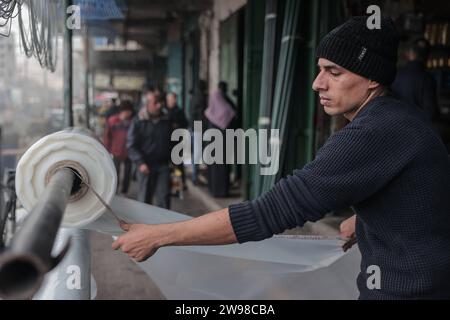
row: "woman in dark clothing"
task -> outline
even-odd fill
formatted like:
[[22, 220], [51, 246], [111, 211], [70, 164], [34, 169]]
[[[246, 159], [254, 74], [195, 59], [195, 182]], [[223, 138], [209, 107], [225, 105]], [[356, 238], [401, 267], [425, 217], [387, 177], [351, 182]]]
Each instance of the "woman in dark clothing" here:
[[[208, 96], [207, 92], [208, 88], [207, 82], [203, 80], [199, 80], [195, 85], [192, 91], [190, 92], [192, 95], [190, 102], [189, 125], [192, 137], [192, 144], [196, 143], [195, 142], [194, 137], [194, 126], [195, 122], [201, 122], [203, 127], [204, 122], [205, 124], [204, 113], [208, 106]], [[196, 163], [200, 160], [201, 156], [201, 148], [192, 148], [192, 181], [194, 185], [197, 185], [199, 181], [198, 177], [199, 173], [199, 167]]]
[[[204, 112], [208, 123], [208, 129], [216, 129], [220, 130], [224, 141], [225, 142], [225, 130], [227, 129], [234, 128], [233, 123], [236, 117], [235, 107], [231, 100], [227, 95], [228, 86], [225, 82], [219, 83], [219, 90], [213, 94], [208, 109]], [[210, 193], [215, 197], [227, 197], [228, 195], [230, 184], [230, 165], [227, 165], [225, 159], [223, 164], [213, 164], [208, 166], [208, 185]], [[223, 143], [223, 155], [226, 155], [226, 143]]]

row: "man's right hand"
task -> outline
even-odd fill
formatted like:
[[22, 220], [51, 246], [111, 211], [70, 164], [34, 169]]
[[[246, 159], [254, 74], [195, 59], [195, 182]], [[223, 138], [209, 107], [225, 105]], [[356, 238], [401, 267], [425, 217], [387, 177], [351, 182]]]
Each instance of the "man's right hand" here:
[[145, 164], [141, 164], [139, 167], [139, 171], [143, 174], [145, 175], [149, 175], [150, 171], [149, 167]]
[[342, 222], [340, 226], [340, 236], [343, 238], [351, 238], [355, 233], [356, 215], [353, 215], [352, 217]]
[[340, 226], [340, 234], [341, 238], [345, 238], [350, 239], [344, 244], [343, 249], [345, 252], [349, 250], [355, 243], [356, 245], [356, 237], [355, 233], [356, 225], [356, 215], [355, 215], [350, 218], [342, 222]]

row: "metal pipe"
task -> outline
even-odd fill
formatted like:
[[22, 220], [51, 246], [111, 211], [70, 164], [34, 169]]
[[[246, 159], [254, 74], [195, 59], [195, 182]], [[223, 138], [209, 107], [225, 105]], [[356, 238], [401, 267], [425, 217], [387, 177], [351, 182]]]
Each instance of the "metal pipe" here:
[[58, 256], [52, 257], [51, 253], [65, 210], [70, 198], [73, 187], [76, 181], [73, 171], [67, 168], [63, 168], [55, 173], [46, 188], [39, 202], [31, 212], [11, 242], [11, 246], [0, 256], [0, 297], [8, 299], [31, 299], [40, 287], [46, 273], [53, 269], [62, 259], [69, 248], [70, 240]]
[[[73, 80], [72, 76], [73, 72], [73, 68], [72, 41], [72, 29], [70, 28], [64, 23], [64, 58], [63, 62], [64, 64], [63, 68], [64, 78], [64, 123], [65, 127], [74, 127], [74, 121], [72, 104], [73, 90]], [[69, 17], [67, 10], [74, 2], [71, 0], [65, 0], [64, 4], [65, 16], [65, 22], [66, 22]]]
[[33, 300], [91, 300], [92, 297], [95, 297], [95, 291], [91, 292], [91, 285], [95, 283], [91, 278], [91, 255], [89, 234], [88, 230], [61, 228], [57, 235], [54, 247], [53, 252], [59, 252], [70, 239], [71, 243], [71, 247], [64, 258], [58, 266], [48, 273], [39, 291], [33, 296]]
[[89, 81], [90, 67], [89, 52], [90, 48], [89, 31], [87, 23], [86, 25], [84, 35], [83, 34], [84, 40], [84, 51], [85, 73], [84, 93], [85, 97], [85, 108], [86, 128], [90, 130], [90, 111], [89, 90]]

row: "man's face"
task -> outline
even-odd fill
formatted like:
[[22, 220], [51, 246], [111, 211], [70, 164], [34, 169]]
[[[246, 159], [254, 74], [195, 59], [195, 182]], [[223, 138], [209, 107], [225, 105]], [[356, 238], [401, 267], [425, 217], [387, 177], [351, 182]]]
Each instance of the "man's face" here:
[[168, 94], [166, 97], [166, 101], [167, 107], [171, 109], [175, 107], [177, 103], [177, 100], [175, 95], [173, 94]]
[[128, 110], [123, 110], [125, 111], [120, 112], [119, 116], [122, 121], [127, 121], [131, 119], [132, 115], [132, 111]]
[[161, 104], [157, 102], [157, 100], [155, 94], [151, 93], [150, 92], [147, 96], [147, 110], [149, 114], [154, 115], [158, 114], [160, 110], [161, 106]]
[[318, 62], [318, 66], [320, 70], [318, 75], [313, 83], [313, 90], [319, 93], [320, 102], [327, 114], [331, 116], [339, 115], [343, 115], [350, 119], [351, 115], [356, 113], [361, 106], [366, 102], [370, 94], [370, 90], [378, 86], [374, 82], [345, 69], [326, 59], [320, 58]]

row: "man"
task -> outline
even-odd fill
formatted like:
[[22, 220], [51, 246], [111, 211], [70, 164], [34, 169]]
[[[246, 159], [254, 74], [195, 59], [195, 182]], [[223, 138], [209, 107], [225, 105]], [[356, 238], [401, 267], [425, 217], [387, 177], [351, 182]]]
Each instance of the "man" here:
[[121, 193], [127, 194], [130, 182], [131, 166], [131, 161], [129, 158], [126, 144], [128, 131], [130, 127], [134, 112], [134, 107], [130, 101], [123, 101], [120, 106], [120, 110], [118, 114], [113, 116], [108, 120], [104, 136], [104, 143], [106, 148], [112, 155], [119, 179], [118, 180], [118, 188], [119, 186], [121, 167], [124, 166], [124, 173], [122, 179], [122, 184]]
[[[387, 88], [395, 78], [398, 37], [391, 19], [382, 19], [381, 29], [368, 30], [365, 17], [354, 17], [327, 35], [317, 48], [319, 73], [313, 84], [327, 115], [344, 115], [351, 123], [332, 136], [318, 153], [315, 160], [278, 183], [268, 192], [255, 200], [242, 203], [189, 221], [167, 225], [121, 225], [126, 232], [113, 245], [113, 249], [120, 248], [138, 261], [146, 260], [161, 247], [175, 245], [218, 245], [262, 240], [297, 226], [303, 226], [306, 221], [318, 221], [328, 212], [352, 206], [356, 213], [356, 237], [362, 257], [361, 268], [357, 281], [361, 299], [409, 299], [450, 298], [450, 160], [442, 142], [419, 113], [407, 104], [386, 95]], [[373, 290], [367, 283], [373, 266], [378, 266], [381, 288]]]
[[[194, 126], [195, 122], [203, 122], [204, 118], [204, 113], [208, 105], [208, 96], [207, 92], [208, 88], [207, 82], [203, 80], [198, 80], [191, 92], [190, 111], [190, 128], [192, 135], [192, 144], [195, 145], [194, 132]], [[202, 156], [200, 147], [192, 148], [192, 181], [194, 185], [198, 184], [200, 180], [198, 178], [199, 172], [199, 168], [198, 161]]]
[[178, 102], [177, 100], [178, 98], [176, 93], [172, 92], [171, 92], [166, 95], [166, 113], [168, 116], [170, 121], [171, 121], [173, 129], [177, 129], [182, 128], [184, 129], [188, 126], [186, 117], [183, 110], [178, 106]]
[[411, 43], [406, 53], [407, 63], [402, 69], [400, 69], [392, 86], [392, 90], [397, 97], [423, 110], [425, 116], [430, 120], [434, 120], [438, 114], [438, 107], [436, 93], [436, 84], [434, 79], [431, 74], [428, 73], [425, 66], [429, 53], [429, 43], [424, 39], [419, 39]]
[[[166, 95], [166, 113], [172, 126], [172, 130], [181, 129], [186, 129], [188, 125], [186, 117], [184, 112], [178, 105], [178, 98], [176, 93], [171, 92]], [[181, 164], [176, 167], [180, 170], [182, 179], [182, 186], [183, 190], [187, 190], [186, 183], [186, 178], [184, 164]]]
[[162, 115], [161, 110], [162, 103], [157, 98], [154, 92], [148, 92], [146, 95], [146, 105], [144, 110], [140, 112], [138, 117], [133, 121], [128, 133], [127, 146], [130, 158], [138, 166], [137, 177], [139, 187], [138, 196], [138, 200], [149, 204], [153, 204], [153, 197], [155, 197], [155, 205], [166, 209], [170, 209], [170, 170], [169, 165], [171, 150], [171, 135], [172, 129], [168, 118]]

